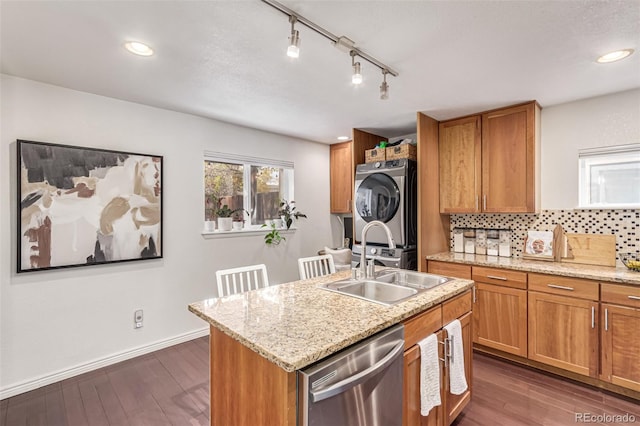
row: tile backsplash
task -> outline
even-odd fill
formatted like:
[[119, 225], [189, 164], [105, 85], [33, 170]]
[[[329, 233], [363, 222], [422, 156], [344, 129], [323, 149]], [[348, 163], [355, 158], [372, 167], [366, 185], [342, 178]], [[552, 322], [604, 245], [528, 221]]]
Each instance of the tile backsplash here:
[[450, 219], [450, 246], [453, 251], [453, 228], [484, 228], [507, 229], [512, 230], [511, 249], [512, 257], [521, 257], [526, 234], [528, 230], [552, 230], [555, 224], [560, 224], [566, 233], [616, 234], [616, 252], [619, 253], [640, 251], [640, 236], [638, 229], [640, 222], [640, 209], [580, 209], [578, 210], [543, 210], [538, 214], [451, 214]]

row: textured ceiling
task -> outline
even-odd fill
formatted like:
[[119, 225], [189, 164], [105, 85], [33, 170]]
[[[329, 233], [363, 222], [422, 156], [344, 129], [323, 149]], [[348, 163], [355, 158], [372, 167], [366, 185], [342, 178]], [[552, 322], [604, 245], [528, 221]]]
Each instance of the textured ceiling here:
[[[352, 128], [360, 128], [391, 137], [415, 132], [416, 111], [421, 111], [439, 120], [497, 107], [535, 99], [544, 107], [574, 100], [640, 87], [640, 1], [284, 1], [284, 5], [335, 34], [350, 37], [358, 47], [399, 72], [399, 78], [389, 77], [390, 97], [385, 101], [379, 100], [380, 70], [362, 60], [364, 83], [356, 88], [350, 81], [350, 57], [320, 35], [299, 24], [301, 55], [296, 61], [285, 56], [290, 27], [286, 15], [259, 1], [0, 1], [0, 59], [3, 73], [92, 93], [222, 120], [250, 127], [328, 143], [335, 142], [338, 135], [349, 135]], [[595, 64], [596, 56], [619, 48], [634, 48], [636, 53], [624, 61], [606, 65]], [[150, 58], [136, 57], [121, 47], [129, 38], [149, 43], [157, 53]]]

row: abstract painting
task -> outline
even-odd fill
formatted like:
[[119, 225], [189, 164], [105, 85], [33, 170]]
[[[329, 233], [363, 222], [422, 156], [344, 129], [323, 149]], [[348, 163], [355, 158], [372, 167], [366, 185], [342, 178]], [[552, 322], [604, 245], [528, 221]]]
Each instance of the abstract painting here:
[[91, 148], [18, 140], [17, 145], [18, 177], [18, 240], [17, 272], [21, 272], [157, 258], [162, 258], [162, 156], [157, 156]]

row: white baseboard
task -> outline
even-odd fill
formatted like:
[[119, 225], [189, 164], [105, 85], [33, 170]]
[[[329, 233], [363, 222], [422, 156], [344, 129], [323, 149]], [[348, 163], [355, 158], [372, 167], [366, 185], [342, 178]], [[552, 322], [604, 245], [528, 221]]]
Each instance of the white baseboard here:
[[143, 346], [112, 355], [83, 364], [79, 365], [17, 384], [0, 389], [0, 400], [4, 399], [48, 385], [54, 383], [91, 371], [139, 356], [153, 352], [158, 350], [205, 336], [209, 334], [209, 326], [202, 329], [186, 333]]

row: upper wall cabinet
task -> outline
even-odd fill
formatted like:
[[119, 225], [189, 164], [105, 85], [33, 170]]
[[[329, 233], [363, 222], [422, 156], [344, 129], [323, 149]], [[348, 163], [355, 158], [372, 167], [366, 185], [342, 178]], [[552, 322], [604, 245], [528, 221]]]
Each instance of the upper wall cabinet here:
[[330, 146], [330, 203], [331, 213], [351, 213], [351, 204], [353, 189], [353, 182], [352, 163], [353, 165], [352, 147], [353, 143], [349, 141]]
[[440, 204], [442, 213], [476, 213], [480, 212], [503, 213], [525, 213], [539, 211], [539, 141], [540, 109], [535, 101], [525, 104], [487, 112], [478, 115], [440, 123], [439, 148]]
[[352, 141], [330, 145], [330, 205], [331, 213], [351, 213], [352, 209], [354, 185], [355, 166], [365, 162], [365, 150], [374, 148], [381, 141], [386, 141], [386, 138], [356, 129], [353, 129], [353, 137]]
[[479, 211], [479, 201], [481, 190], [481, 118], [480, 115], [439, 123], [439, 168], [440, 190], [440, 212], [445, 213], [474, 213]]

